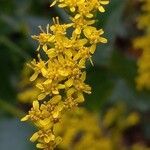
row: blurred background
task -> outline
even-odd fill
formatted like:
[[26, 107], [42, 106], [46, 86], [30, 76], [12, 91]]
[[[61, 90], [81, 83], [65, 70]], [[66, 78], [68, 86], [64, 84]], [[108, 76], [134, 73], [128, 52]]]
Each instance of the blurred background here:
[[[123, 105], [125, 106], [124, 110], [126, 115], [134, 112], [138, 113], [139, 119], [135, 124], [124, 129], [121, 133], [126, 145], [132, 145], [135, 143], [139, 143], [146, 146], [150, 146], [150, 117], [149, 119], [150, 111], [150, 89], [137, 90], [136, 79], [138, 75], [138, 69], [137, 62], [141, 55], [141, 51], [134, 48], [133, 44], [133, 40], [143, 34], [143, 31], [138, 29], [137, 24], [137, 17], [142, 13], [141, 10], [142, 3], [138, 0], [111, 0], [110, 4], [106, 7], [106, 12], [102, 14], [97, 14], [97, 19], [96, 26], [99, 28], [104, 28], [105, 36], [108, 40], [108, 44], [100, 45], [93, 57], [94, 67], [92, 65], [88, 65], [87, 72], [87, 82], [92, 86], [92, 94], [86, 96], [86, 101], [84, 105], [87, 110], [96, 112], [100, 116], [103, 118], [106, 113], [112, 108], [116, 109]], [[31, 107], [30, 103], [25, 103], [24, 98], [20, 98], [19, 94], [32, 87], [27, 83], [22, 81], [27, 80], [28, 72], [24, 70], [25, 63], [29, 61], [36, 56], [35, 50], [37, 49], [38, 44], [32, 40], [31, 36], [39, 33], [38, 25], [42, 25], [44, 27], [49, 23], [51, 23], [52, 17], [59, 16], [63, 22], [68, 22], [68, 15], [64, 11], [57, 8], [58, 7], [49, 8], [51, 0], [0, 0], [0, 11], [0, 150], [34, 150], [34, 144], [30, 143], [29, 138], [35, 129], [29, 124], [20, 122], [20, 119]], [[122, 118], [120, 115], [116, 120]], [[144, 147], [138, 150], [145, 150]]]

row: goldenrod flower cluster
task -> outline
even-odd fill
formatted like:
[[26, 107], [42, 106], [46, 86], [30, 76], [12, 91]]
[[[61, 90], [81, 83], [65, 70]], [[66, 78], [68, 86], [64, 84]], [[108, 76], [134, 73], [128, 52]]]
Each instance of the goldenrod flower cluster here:
[[58, 136], [56, 136], [54, 128], [59, 123], [63, 113], [68, 110], [75, 107], [80, 103], [84, 102], [84, 93], [91, 94], [91, 87], [85, 83], [86, 75], [86, 63], [88, 59], [92, 63], [91, 57], [95, 51], [97, 43], [105, 43], [108, 41], [101, 35], [105, 32], [101, 29], [96, 29], [93, 25], [95, 21], [94, 18], [94, 14], [98, 9], [100, 12], [104, 12], [104, 8], [103, 6], [109, 3], [109, 0], [54, 0], [51, 6], [55, 5], [57, 3], [59, 7], [68, 9], [71, 13], [71, 23], [65, 24], [61, 24], [58, 17], [53, 18], [54, 25], [47, 25], [45, 32], [40, 26], [42, 32], [37, 36], [32, 37], [39, 42], [38, 53], [38, 58], [33, 60], [29, 65], [34, 71], [34, 73], [29, 80], [33, 81], [37, 80], [36, 86], [40, 91], [37, 100], [33, 101], [33, 106], [29, 112], [30, 113], [23, 118], [22, 117], [22, 121], [31, 120], [39, 130], [30, 138], [33, 142], [37, 141], [37, 147], [46, 150], [52, 150], [61, 142], [61, 138]]
[[[66, 150], [70, 149], [75, 150], [80, 150], [84, 149], [91, 150], [97, 150], [101, 149], [106, 150], [111, 150], [115, 149], [126, 150], [130, 148], [132, 150], [149, 150], [149, 148], [140, 143], [134, 143], [131, 147], [127, 147], [127, 146], [122, 144], [123, 142], [123, 134], [125, 130], [133, 126], [134, 126], [140, 122], [140, 117], [138, 113], [136, 112], [132, 112], [128, 114], [126, 111], [126, 106], [122, 103], [118, 103], [115, 107], [109, 108], [103, 116], [101, 118], [97, 112], [91, 112], [87, 110], [84, 108], [79, 108], [68, 111], [63, 115], [60, 123], [55, 126], [54, 127], [55, 135], [60, 135], [63, 140], [58, 146], [58, 149], [62, 150]], [[19, 95], [23, 95], [24, 93], [24, 101], [22, 102], [29, 102], [33, 100], [28, 98], [29, 97], [26, 91], [30, 90], [33, 91], [30, 95], [32, 97], [37, 89], [31, 84], [31, 82], [27, 83], [27, 78], [30, 73], [30, 70], [26, 67], [23, 71], [23, 79], [20, 85], [22, 86], [24, 84], [28, 83], [29, 88], [28, 90], [24, 89], [23, 90]], [[60, 138], [56, 140], [61, 140]]]
[[128, 146], [123, 143], [123, 134], [125, 130], [138, 124], [140, 120], [140, 118], [137, 112], [126, 113], [126, 106], [122, 104], [118, 104], [117, 106], [111, 108], [105, 113], [103, 118], [100, 118], [98, 114], [95, 112], [90, 112], [83, 108], [79, 108], [73, 111], [68, 111], [70, 112], [65, 113], [61, 123], [56, 126], [56, 133], [62, 135], [63, 140], [58, 147], [59, 149], [64, 150], [70, 150], [68, 149], [77, 150], [115, 150], [113, 149], [120, 150], [128, 150], [126, 149], [135, 150], [148, 150], [149, 148], [139, 143], [135, 143], [131, 146], [128, 147]]
[[148, 0], [144, 0], [143, 8], [143, 13], [138, 19], [138, 24], [139, 28], [143, 29], [144, 31], [144, 35], [136, 39], [135, 39], [134, 43], [134, 47], [137, 49], [141, 49], [142, 50], [142, 54], [139, 60], [138, 61], [138, 76], [136, 80], [137, 82], [137, 88], [140, 89], [147, 88], [145, 89], [150, 89], [150, 1]]
[[59, 148], [62, 150], [70, 150], [68, 149], [77, 150], [102, 150], [111, 150], [112, 148], [111, 138], [108, 137], [103, 135], [103, 130], [100, 126], [100, 119], [98, 114], [96, 113], [90, 112], [85, 109], [80, 107], [81, 108], [76, 109], [76, 110], [65, 113], [61, 123], [56, 126], [56, 133], [62, 135], [63, 140], [58, 147]]

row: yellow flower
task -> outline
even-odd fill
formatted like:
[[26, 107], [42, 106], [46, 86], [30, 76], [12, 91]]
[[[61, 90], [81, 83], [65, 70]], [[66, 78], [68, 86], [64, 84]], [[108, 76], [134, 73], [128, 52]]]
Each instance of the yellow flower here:
[[72, 23], [68, 24], [61, 24], [59, 23], [59, 19], [57, 16], [55, 20], [55, 18], [53, 18], [54, 25], [51, 26], [50, 29], [55, 36], [56, 37], [60, 35], [62, 35], [66, 34], [66, 31], [68, 27], [69, 29], [72, 25]]
[[[40, 25], [39, 27], [42, 32], [43, 33], [41, 33], [37, 36], [33, 35], [35, 36], [32, 36], [32, 38], [39, 41], [40, 45], [43, 45], [49, 43], [53, 43], [54, 41], [54, 37], [55, 39], [54, 35], [51, 34], [49, 30], [50, 30], [50, 28], [48, 24], [46, 28], [48, 30], [45, 32]], [[40, 48], [39, 46], [38, 50]]]
[[100, 42], [105, 43], [107, 43], [107, 39], [106, 39], [102, 37], [99, 36], [102, 35], [104, 32], [102, 29], [98, 30], [94, 27], [90, 26], [88, 26], [83, 30], [85, 37], [86, 35], [86, 39], [87, 37], [89, 41], [91, 44], [96, 44]]
[[76, 15], [75, 17], [71, 17], [71, 19], [73, 23], [73, 27], [75, 28], [74, 33], [75, 34], [80, 35], [82, 31], [86, 26], [91, 25], [95, 23], [95, 20], [91, 19], [93, 20], [89, 20], [88, 18], [88, 20], [83, 17], [84, 16]]
[[31, 76], [30, 81], [34, 81], [38, 76], [41, 72], [43, 76], [44, 74], [45, 76], [46, 69], [45, 62], [39, 58], [39, 62], [35, 62], [37, 61], [34, 59], [29, 66], [35, 71], [33, 75]]

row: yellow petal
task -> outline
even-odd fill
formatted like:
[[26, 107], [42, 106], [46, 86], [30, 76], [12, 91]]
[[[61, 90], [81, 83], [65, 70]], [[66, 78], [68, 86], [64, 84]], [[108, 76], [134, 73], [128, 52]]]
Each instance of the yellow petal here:
[[84, 38], [84, 39], [79, 40], [79, 45], [84, 45], [88, 42], [87, 39]]
[[54, 41], [55, 37], [53, 34], [52, 37], [51, 35], [48, 39], [48, 42], [50, 42]]
[[47, 80], [42, 84], [47, 85], [52, 83], [52, 81], [53, 80], [49, 79]]
[[29, 115], [27, 115], [20, 120], [22, 121], [27, 121], [29, 119]]
[[33, 108], [38, 110], [39, 108], [39, 102], [37, 101], [33, 101]]
[[84, 34], [87, 38], [90, 37], [91, 33], [95, 31], [96, 29], [97, 28], [90, 26], [86, 26], [88, 27], [84, 28], [83, 33], [84, 31]]
[[93, 55], [96, 49], [96, 44], [93, 44], [90, 48], [91, 55], [92, 53]]
[[85, 81], [86, 77], [86, 72], [83, 72], [81, 76], [81, 80], [84, 81]]
[[59, 55], [58, 58], [59, 62], [63, 64], [64, 62], [64, 57], [61, 55]]
[[58, 6], [61, 8], [63, 8], [67, 6], [66, 4], [59, 4]]
[[74, 93], [75, 93], [76, 90], [73, 88], [69, 88], [71, 89], [67, 90], [67, 96], [69, 97], [70, 96]]
[[44, 140], [45, 143], [49, 143], [51, 140], [51, 138], [49, 137], [45, 137]]
[[92, 58], [89, 58], [91, 65], [94, 66], [94, 64], [92, 60]]
[[104, 0], [106, 1], [100, 1], [101, 4], [105, 5], [109, 4], [109, 0]]
[[45, 52], [48, 50], [46, 49], [48, 49], [46, 44], [44, 44], [43, 47], [42, 47]]
[[84, 68], [85, 68], [85, 59], [81, 59], [79, 62], [79, 67]]
[[55, 49], [52, 49], [48, 50], [47, 54], [49, 58], [52, 58], [57, 56], [56, 50]]
[[35, 142], [38, 138], [39, 136], [37, 132], [35, 133], [34, 133], [30, 139], [31, 142]]
[[53, 111], [53, 118], [58, 118], [60, 112], [59, 111], [55, 111], [54, 113]]
[[76, 34], [80, 34], [81, 32], [81, 28], [76, 28], [75, 31]]
[[50, 102], [53, 104], [58, 104], [56, 103], [60, 102], [61, 98], [61, 95], [56, 95], [58, 96], [53, 96], [55, 97], [51, 98]]
[[55, 90], [52, 91], [52, 93], [57, 95], [58, 93], [59, 95], [59, 91], [55, 89]]
[[57, 1], [58, 0], [54, 0], [54, 2], [49, 6], [51, 7], [55, 5]]
[[75, 12], [75, 7], [71, 7], [70, 10], [71, 12]]
[[30, 81], [34, 81], [38, 76], [38, 74], [40, 73], [36, 72], [30, 77]]
[[83, 93], [79, 92], [81, 93], [78, 93], [78, 98], [75, 100], [79, 103], [80, 103], [84, 102], [84, 98]]
[[68, 57], [72, 57], [72, 54], [70, 50], [66, 50], [65, 53]]
[[46, 129], [50, 129], [53, 125], [53, 124], [50, 118], [46, 118], [46, 119], [38, 121], [36, 125], [41, 128]]
[[69, 73], [67, 72], [69, 71], [59, 70], [58, 71], [60, 75], [65, 77], [68, 76]]
[[42, 68], [41, 71], [43, 76], [46, 76], [47, 74], [47, 70], [44, 68]]
[[58, 89], [64, 89], [65, 87], [65, 85], [63, 84], [59, 84], [58, 87]]
[[81, 15], [80, 14], [76, 14], [74, 18], [77, 19], [81, 17]]
[[65, 84], [66, 87], [71, 87], [73, 84], [73, 79], [70, 79], [66, 81]]
[[98, 8], [100, 12], [105, 12], [105, 10], [103, 6], [99, 6]]
[[93, 16], [93, 14], [90, 14], [90, 13], [85, 16], [88, 18], [92, 18]]
[[46, 144], [43, 144], [39, 143], [35, 146], [38, 147], [36, 148], [43, 149], [47, 147]]
[[45, 98], [46, 96], [46, 94], [45, 93], [41, 93], [38, 97], [38, 100], [41, 100]]
[[57, 145], [61, 143], [62, 142], [62, 138], [61, 137], [57, 137], [55, 140], [56, 144]]
[[78, 52], [74, 57], [73, 60], [78, 60], [81, 56], [82, 55]]
[[107, 39], [106, 38], [102, 38], [101, 36], [100, 41], [100, 42], [105, 43], [107, 43]]
[[41, 90], [43, 90], [43, 85], [41, 83], [37, 83], [36, 86], [38, 88]]

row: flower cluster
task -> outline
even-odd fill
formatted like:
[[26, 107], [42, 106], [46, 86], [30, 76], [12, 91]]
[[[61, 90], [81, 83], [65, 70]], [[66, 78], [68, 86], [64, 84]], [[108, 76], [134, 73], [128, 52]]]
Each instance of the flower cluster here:
[[138, 61], [138, 74], [139, 74], [137, 78], [137, 88], [140, 89], [147, 88], [145, 89], [150, 89], [150, 57], [150, 1], [148, 0], [144, 0], [143, 9], [143, 13], [138, 19], [138, 24], [139, 28], [143, 29], [144, 31], [144, 35], [136, 39], [135, 39], [134, 43], [134, 47], [137, 49], [141, 49], [142, 50], [142, 54], [139, 60]]
[[31, 77], [30, 80], [35, 82], [37, 79], [36, 86], [40, 92], [39, 96], [38, 94], [37, 100], [33, 101], [33, 106], [29, 112], [30, 113], [23, 118], [22, 117], [22, 121], [31, 120], [39, 130], [31, 137], [31, 141], [37, 141], [37, 147], [46, 150], [52, 150], [61, 142], [61, 138], [55, 134], [55, 127], [60, 121], [64, 112], [78, 106], [78, 104], [84, 102], [84, 93], [91, 94], [91, 87], [85, 83], [86, 75], [86, 63], [88, 59], [92, 63], [91, 57], [95, 50], [98, 43], [105, 43], [108, 41], [101, 35], [105, 32], [101, 29], [96, 29], [93, 25], [95, 21], [93, 18], [94, 16], [94, 12], [98, 10], [103, 13], [104, 11], [103, 5], [108, 4], [108, 0], [66, 0], [55, 0], [51, 6], [55, 5], [57, 2], [59, 7], [64, 7], [69, 9], [72, 14], [71, 23], [65, 24], [61, 24], [58, 17], [53, 18], [54, 25], [47, 25], [45, 32], [40, 26], [41, 34], [32, 37], [39, 42], [39, 46], [37, 50], [39, 56], [28, 65], [35, 71]]
[[144, 144], [137, 143], [132, 146], [128, 147], [124, 144], [123, 143], [123, 135], [124, 131], [138, 124], [140, 120], [139, 114], [136, 112], [132, 112], [128, 113], [124, 104], [117, 104], [116, 106], [111, 108], [104, 114], [103, 118], [99, 118], [101, 117], [95, 112], [90, 112], [84, 108], [79, 108], [73, 111], [68, 111], [70, 112], [65, 113], [61, 123], [56, 126], [56, 133], [60, 135], [62, 135], [63, 140], [58, 146], [59, 149], [64, 150], [70, 150], [68, 149], [77, 150], [111, 150], [116, 149], [123, 150], [128, 149], [135, 150], [139, 150], [140, 147], [141, 149], [142, 150], [148, 150], [148, 148], [144, 146]]
[[90, 112], [85, 109], [80, 107], [80, 108], [77, 109], [73, 111], [70, 111], [64, 114], [64, 116], [61, 122], [57, 127], [56, 125], [56, 133], [62, 135], [63, 140], [58, 147], [59, 148], [62, 150], [67, 150], [71, 148], [73, 150], [92, 150], [101, 150], [99, 149], [106, 150], [111, 150], [111, 145], [112, 147], [111, 140], [111, 139], [103, 135], [103, 132], [101, 127], [100, 126], [100, 120], [98, 115], [99, 114]]

